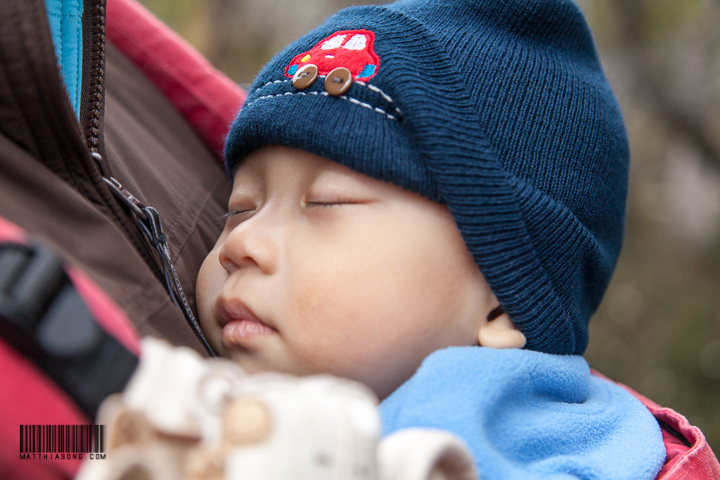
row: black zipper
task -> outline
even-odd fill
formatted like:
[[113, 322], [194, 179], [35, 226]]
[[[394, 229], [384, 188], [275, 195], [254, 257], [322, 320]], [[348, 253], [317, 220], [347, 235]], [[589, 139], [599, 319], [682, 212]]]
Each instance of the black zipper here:
[[91, 153], [98, 153], [104, 156], [104, 146], [102, 142], [102, 119], [104, 111], [105, 39], [105, 0], [84, 0], [82, 20], [83, 35], [82, 80], [82, 88], [80, 112], [79, 119], [85, 135], [86, 145]]
[[[112, 172], [105, 153], [103, 127], [105, 88], [105, 24], [106, 4], [105, 0], [84, 0], [82, 19], [83, 41], [82, 76], [80, 113], [79, 117], [87, 148], [94, 162], [89, 168], [95, 169], [88, 174], [94, 179], [98, 189], [104, 189], [107, 193], [106, 178], [112, 178]], [[154, 256], [139, 227], [133, 222], [132, 217], [116, 206], [111, 206], [109, 210], [115, 222], [125, 233], [145, 262], [160, 281], [164, 278], [160, 261]], [[116, 196], [100, 195], [110, 201], [117, 201]], [[125, 204], [121, 202], [124, 209]], [[110, 189], [112, 193], [117, 193]]]
[[102, 118], [104, 103], [105, 36], [105, 9], [104, 0], [86, 0], [85, 4], [87, 15], [83, 16], [88, 20], [87, 38], [90, 47], [84, 51], [88, 54], [87, 63], [87, 75], [83, 71], [83, 78], [87, 78], [87, 93], [82, 97], [86, 102], [84, 121], [86, 142], [90, 152], [102, 155], [101, 148], [101, 136]]
[[183, 314], [191, 328], [209, 355], [214, 357], [215, 353], [204, 335], [192, 311], [184, 293], [172, 261], [169, 248], [157, 210], [138, 199], [113, 177], [104, 149], [103, 135], [105, 60], [105, 0], [85, 0], [83, 15], [83, 78], [80, 117], [84, 130], [87, 147], [99, 170], [100, 180], [121, 203], [129, 215], [116, 217], [116, 222], [122, 227], [157, 277], [164, 282], [171, 300], [178, 310]]

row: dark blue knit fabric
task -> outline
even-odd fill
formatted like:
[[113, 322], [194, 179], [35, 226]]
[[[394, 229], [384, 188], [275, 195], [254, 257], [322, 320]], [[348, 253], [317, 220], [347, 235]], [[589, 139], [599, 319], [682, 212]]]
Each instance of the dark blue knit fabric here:
[[[587, 323], [601, 300], [619, 254], [623, 232], [629, 156], [628, 144], [621, 113], [600, 65], [589, 28], [573, 0], [404, 0], [384, 6], [351, 7], [338, 13], [281, 52], [259, 74], [229, 134], [225, 152], [230, 172], [242, 157], [261, 145], [274, 144], [301, 148], [447, 204], [477, 264], [516, 326], [527, 336], [529, 349], [558, 354], [582, 354], [588, 341]], [[375, 33], [374, 50], [380, 60], [375, 76], [364, 82], [356, 81], [342, 97], [328, 96], [321, 78], [306, 90], [296, 90], [284, 73], [292, 59], [338, 31], [364, 29]]]

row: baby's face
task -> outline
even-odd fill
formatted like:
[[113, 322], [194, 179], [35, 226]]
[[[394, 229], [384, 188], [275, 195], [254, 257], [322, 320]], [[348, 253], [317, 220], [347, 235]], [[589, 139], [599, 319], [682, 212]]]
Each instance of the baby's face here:
[[401, 188], [360, 174], [332, 161], [299, 150], [274, 146], [259, 149], [245, 159], [235, 175], [226, 227], [202, 267], [198, 281], [198, 306], [201, 323], [213, 346], [249, 372], [277, 371], [301, 375], [328, 373], [365, 383], [382, 399], [411, 376], [426, 356], [439, 348], [477, 344], [477, 328], [497, 302], [468, 251], [447, 208]]

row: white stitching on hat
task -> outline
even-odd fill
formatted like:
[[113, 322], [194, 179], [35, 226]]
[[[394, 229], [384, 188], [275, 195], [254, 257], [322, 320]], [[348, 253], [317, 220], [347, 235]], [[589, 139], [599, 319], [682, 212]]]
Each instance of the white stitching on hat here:
[[[354, 83], [367, 88], [372, 91], [381, 95], [384, 100], [389, 103], [394, 104], [394, 100], [390, 96], [385, 93], [379, 88], [371, 84], [356, 80]], [[284, 83], [291, 82], [291, 79], [287, 79], [283, 80], [277, 80], [268, 82], [255, 89], [254, 93], [267, 86], [274, 84]], [[398, 107], [394, 106], [395, 110], [402, 115], [402, 113]], [[326, 78], [326, 75], [318, 75], [318, 78]]]
[[260, 90], [260, 89], [272, 84], [285, 83], [291, 81], [291, 79], [286, 79], [284, 80], [277, 80], [269, 82], [266, 83], [259, 87], [254, 91], [256, 91]]
[[[388, 119], [397, 121], [396, 117], [379, 108], [375, 108], [368, 104], [360, 101], [354, 98], [343, 95], [336, 98], [339, 98], [348, 101], [351, 103], [367, 108], [375, 112], [386, 116]], [[329, 96], [329, 93], [325, 91], [321, 92], [311, 91], [313, 92], [287, 92], [279, 94], [269, 95], [259, 97], [248, 103], [249, 105], [259, 100], [284, 96], [289, 95], [308, 95], [306, 94]]]
[[390, 114], [379, 108], [373, 107], [366, 103], [360, 101], [354, 98], [345, 96], [344, 95], [339, 97], [341, 98], [350, 101], [350, 102], [358, 105], [372, 110], [376, 112], [384, 115], [388, 117], [389, 119], [396, 120], [396, 117]]
[[371, 84], [368, 84], [362, 81], [356, 81], [354, 82], [358, 84], [366, 87], [372, 91], [373, 91], [380, 94], [388, 103], [394, 103], [393, 99], [388, 95], [384, 93], [381, 89]]

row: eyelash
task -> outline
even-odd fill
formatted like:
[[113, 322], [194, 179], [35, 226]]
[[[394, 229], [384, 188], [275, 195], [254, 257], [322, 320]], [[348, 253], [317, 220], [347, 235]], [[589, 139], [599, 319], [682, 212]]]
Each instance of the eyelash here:
[[306, 202], [305, 205], [307, 207], [316, 207], [325, 208], [335, 206], [345, 205], [349, 205], [353, 203], [354, 202], [344, 201], [339, 201], [335, 202]]
[[219, 220], [224, 223], [225, 222], [234, 216], [243, 214], [253, 211], [251, 210], [243, 210], [239, 211], [235, 210], [232, 210], [219, 216]]
[[[351, 205], [355, 203], [351, 201], [339, 201], [335, 202], [306, 202], [305, 205], [307, 207], [326, 208], [336, 206], [347, 205]], [[247, 210], [232, 210], [219, 216], [219, 220], [222, 224], [226, 222], [231, 218], [237, 215], [245, 214], [254, 211], [249, 209]]]

